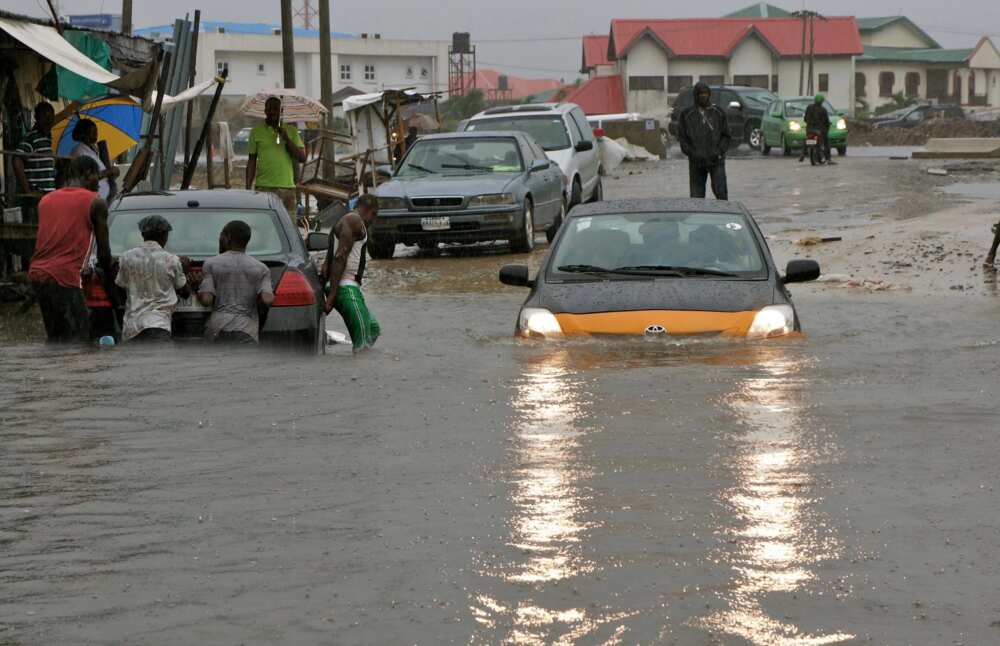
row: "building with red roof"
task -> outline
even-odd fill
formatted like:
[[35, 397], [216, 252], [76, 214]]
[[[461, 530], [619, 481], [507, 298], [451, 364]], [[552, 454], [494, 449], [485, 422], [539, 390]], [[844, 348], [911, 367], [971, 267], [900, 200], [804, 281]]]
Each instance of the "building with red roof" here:
[[510, 75], [491, 69], [478, 69], [475, 74], [469, 74], [466, 80], [466, 88], [474, 87], [483, 92], [487, 100], [492, 101], [518, 100], [541, 95], [550, 95], [564, 86], [560, 79], [540, 79], [526, 78]]

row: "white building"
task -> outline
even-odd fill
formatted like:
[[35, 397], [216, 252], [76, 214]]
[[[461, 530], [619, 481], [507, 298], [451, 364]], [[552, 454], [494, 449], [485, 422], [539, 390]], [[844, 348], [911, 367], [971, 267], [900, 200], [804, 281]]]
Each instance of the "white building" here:
[[[331, 45], [333, 82], [333, 92], [350, 87], [367, 93], [387, 89], [414, 88], [421, 92], [448, 91], [448, 41], [384, 39], [377, 34], [348, 35], [334, 34]], [[196, 82], [208, 80], [224, 69], [229, 69], [229, 80], [223, 94], [241, 96], [255, 93], [263, 89], [283, 87], [282, 39], [279, 27], [257, 23], [237, 23], [202, 21], [198, 41]], [[296, 28], [294, 41], [296, 88], [300, 93], [315, 98], [320, 98], [320, 61], [318, 32]], [[172, 25], [137, 30], [135, 34], [157, 39], [166, 39], [172, 35]]]

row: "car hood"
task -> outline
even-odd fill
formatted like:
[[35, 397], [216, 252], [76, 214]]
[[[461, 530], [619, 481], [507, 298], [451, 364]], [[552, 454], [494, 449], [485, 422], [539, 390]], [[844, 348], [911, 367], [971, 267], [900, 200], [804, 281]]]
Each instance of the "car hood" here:
[[747, 280], [696, 278], [683, 279], [623, 280], [564, 283], [545, 283], [537, 292], [537, 306], [546, 308], [555, 313], [580, 314], [651, 310], [737, 312], [756, 311], [775, 302], [775, 290], [770, 280]]
[[466, 196], [506, 192], [509, 187], [515, 183], [520, 176], [507, 173], [491, 173], [478, 175], [456, 176], [434, 175], [423, 177], [396, 178], [380, 186], [377, 191], [378, 197], [416, 197], [458, 195]]

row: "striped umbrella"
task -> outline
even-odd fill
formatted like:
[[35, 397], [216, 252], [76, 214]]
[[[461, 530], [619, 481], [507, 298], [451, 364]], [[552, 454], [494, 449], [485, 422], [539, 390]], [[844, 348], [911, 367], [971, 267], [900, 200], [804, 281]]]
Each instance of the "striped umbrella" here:
[[318, 101], [300, 94], [295, 89], [278, 88], [274, 89], [264, 89], [246, 99], [240, 110], [249, 116], [262, 118], [266, 115], [264, 111], [266, 101], [272, 96], [279, 98], [282, 102], [282, 120], [286, 122], [317, 122], [327, 113], [327, 109]]
[[96, 122], [98, 132], [98, 141], [107, 141], [109, 157], [114, 158], [138, 144], [141, 136], [142, 114], [141, 105], [132, 98], [123, 96], [109, 96], [88, 102], [80, 107], [77, 112], [54, 125], [51, 134], [54, 152], [57, 156], [68, 157], [78, 142], [72, 138], [73, 129], [82, 117]]

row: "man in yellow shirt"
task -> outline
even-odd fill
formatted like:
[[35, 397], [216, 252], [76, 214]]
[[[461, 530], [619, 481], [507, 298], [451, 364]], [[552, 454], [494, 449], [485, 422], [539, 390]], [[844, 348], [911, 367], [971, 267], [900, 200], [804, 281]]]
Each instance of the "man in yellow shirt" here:
[[277, 97], [269, 97], [265, 104], [265, 121], [252, 128], [249, 139], [249, 157], [246, 173], [246, 188], [271, 193], [277, 196], [284, 206], [294, 225], [296, 212], [295, 172], [293, 160], [303, 164], [307, 160], [302, 141], [296, 126], [281, 123], [281, 100]]

